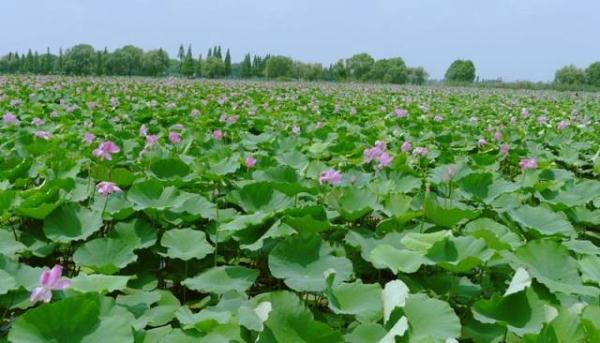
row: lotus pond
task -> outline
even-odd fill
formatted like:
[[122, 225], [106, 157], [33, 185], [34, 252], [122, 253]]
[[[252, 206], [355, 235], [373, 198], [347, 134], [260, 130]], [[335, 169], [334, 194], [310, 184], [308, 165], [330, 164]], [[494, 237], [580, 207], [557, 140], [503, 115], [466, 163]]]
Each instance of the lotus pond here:
[[29, 342], [324, 342], [600, 342], [600, 95], [589, 94], [444, 88], [249, 82], [200, 82], [180, 80], [2, 77], [0, 87], [0, 341]]

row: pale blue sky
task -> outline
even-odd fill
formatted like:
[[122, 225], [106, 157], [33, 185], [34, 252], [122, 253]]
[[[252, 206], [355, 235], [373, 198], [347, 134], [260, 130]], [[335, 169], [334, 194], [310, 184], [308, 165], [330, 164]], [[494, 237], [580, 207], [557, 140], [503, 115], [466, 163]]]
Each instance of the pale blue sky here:
[[130, 43], [146, 49], [164, 46], [173, 57], [180, 43], [191, 43], [195, 54], [205, 53], [209, 46], [216, 44], [231, 48], [233, 60], [238, 61], [247, 52], [262, 54], [269, 53], [287, 55], [303, 61], [329, 64], [358, 52], [367, 52], [376, 58], [400, 56], [411, 66], [421, 65], [435, 78], [442, 78], [446, 68], [455, 58], [470, 58], [475, 62], [478, 75], [484, 78], [551, 80], [556, 69], [566, 64], [584, 67], [600, 58], [600, 0], [411, 0], [308, 0], [302, 1], [280, 0], [209, 0], [0, 0], [0, 55], [12, 50], [25, 51], [30, 47], [43, 52], [48, 45], [52, 51], [81, 42], [111, 49]]

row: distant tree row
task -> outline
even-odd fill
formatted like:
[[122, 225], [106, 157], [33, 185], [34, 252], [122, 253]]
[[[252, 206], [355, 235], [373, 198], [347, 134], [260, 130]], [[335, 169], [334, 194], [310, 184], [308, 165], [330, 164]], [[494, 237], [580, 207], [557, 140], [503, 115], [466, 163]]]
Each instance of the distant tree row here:
[[567, 65], [556, 71], [554, 81], [557, 85], [574, 86], [585, 86], [600, 87], [600, 61], [591, 64], [585, 69], [581, 69], [573, 65]]
[[225, 78], [255, 78], [345, 81], [366, 81], [399, 84], [424, 84], [428, 77], [427, 72], [421, 67], [409, 68], [400, 57], [376, 60], [367, 53], [360, 53], [346, 59], [341, 59], [334, 64], [327, 66], [316, 63], [304, 63], [285, 56], [261, 56], [248, 54], [238, 63], [232, 63], [229, 48], [223, 54], [221, 46], [210, 47], [205, 57], [201, 54], [195, 57], [190, 44], [186, 48], [181, 44], [176, 58], [170, 58], [167, 52], [162, 49], [144, 51], [140, 48], [132, 45], [127, 45], [110, 52], [106, 49], [96, 51], [91, 45], [79, 44], [65, 50], [60, 49], [58, 54], [52, 54], [48, 48], [45, 53], [30, 50], [26, 53], [11, 52], [0, 58], [0, 73], [80, 75], [91, 75], [154, 76], [177, 75], [186, 77]]

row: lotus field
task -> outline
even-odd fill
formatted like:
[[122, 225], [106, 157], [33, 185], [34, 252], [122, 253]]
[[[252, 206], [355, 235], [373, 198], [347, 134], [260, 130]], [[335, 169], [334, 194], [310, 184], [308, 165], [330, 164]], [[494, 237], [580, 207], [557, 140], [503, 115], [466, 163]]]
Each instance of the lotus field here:
[[454, 88], [217, 81], [211, 82], [117, 78], [3, 77], [0, 83], [0, 342], [313, 342], [600, 342], [600, 95], [586, 94]]

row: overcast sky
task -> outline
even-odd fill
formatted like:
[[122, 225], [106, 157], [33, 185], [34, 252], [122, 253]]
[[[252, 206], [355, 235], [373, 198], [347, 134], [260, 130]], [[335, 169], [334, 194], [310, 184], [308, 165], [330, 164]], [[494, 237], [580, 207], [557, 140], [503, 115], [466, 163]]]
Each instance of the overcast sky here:
[[95, 47], [112, 49], [131, 43], [146, 49], [163, 47], [174, 57], [180, 43], [191, 43], [195, 55], [206, 52], [209, 46], [216, 44], [230, 48], [234, 62], [240, 60], [246, 52], [282, 54], [304, 61], [328, 64], [360, 52], [368, 52], [375, 58], [401, 56], [409, 66], [423, 66], [433, 78], [442, 78], [446, 68], [456, 58], [468, 58], [474, 60], [479, 77], [542, 81], [551, 80], [556, 69], [569, 63], [583, 68], [600, 58], [600, 1], [595, 0], [295, 0], [54, 0], [0, 0], [0, 55], [15, 50], [22, 52], [30, 48], [45, 51], [47, 46], [53, 51], [79, 43], [89, 43]]

